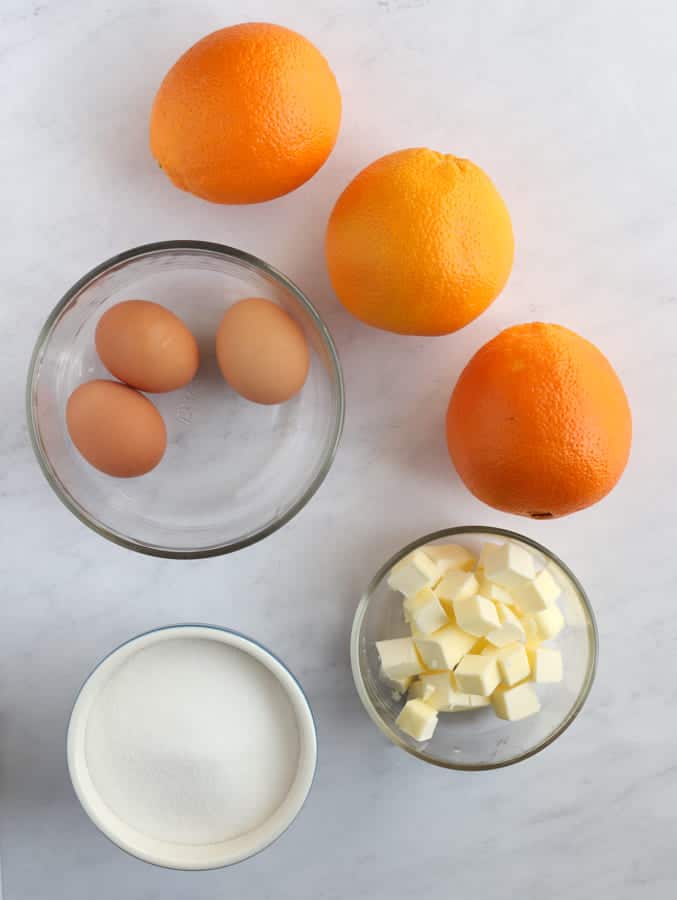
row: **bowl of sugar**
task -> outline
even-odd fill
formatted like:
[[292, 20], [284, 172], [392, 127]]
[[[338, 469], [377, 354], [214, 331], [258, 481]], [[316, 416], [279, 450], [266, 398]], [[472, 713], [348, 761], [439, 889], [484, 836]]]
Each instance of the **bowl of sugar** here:
[[107, 656], [88, 677], [74, 704], [67, 736], [67, 761], [72, 784], [83, 809], [100, 831], [121, 849], [146, 862], [173, 869], [196, 870], [217, 868], [237, 863], [265, 849], [284, 832], [300, 812], [313, 782], [317, 750], [316, 731], [311, 710], [300, 684], [282, 662], [254, 640], [227, 629], [209, 625], [179, 625], [165, 627], [134, 637]]

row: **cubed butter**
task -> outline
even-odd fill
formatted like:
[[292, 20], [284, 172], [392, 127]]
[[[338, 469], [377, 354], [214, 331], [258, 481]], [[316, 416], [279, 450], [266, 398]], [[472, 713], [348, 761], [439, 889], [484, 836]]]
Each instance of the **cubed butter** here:
[[511, 721], [518, 721], [539, 712], [541, 707], [537, 696], [531, 684], [525, 682], [514, 687], [499, 686], [492, 695], [491, 702], [498, 717]]
[[441, 672], [439, 673], [424, 673], [418, 680], [421, 685], [421, 698], [431, 706], [438, 711], [450, 711], [454, 705], [454, 699], [456, 695], [452, 682], [451, 672]]
[[475, 642], [475, 638], [454, 625], [448, 625], [434, 634], [426, 637], [416, 637], [414, 641], [425, 667], [430, 670], [450, 670], [454, 668], [465, 654], [469, 652]]
[[483, 574], [487, 558], [495, 549], [502, 545], [495, 543], [485, 543], [481, 546], [477, 566], [477, 571], [481, 574]]
[[406, 621], [420, 634], [430, 634], [450, 623], [448, 617], [435, 593], [429, 588], [424, 588], [416, 594], [406, 598], [403, 603], [404, 616]]
[[495, 603], [496, 609], [500, 623], [498, 627], [487, 633], [486, 638], [489, 643], [497, 647], [503, 647], [512, 643], [526, 640], [526, 636], [525, 629], [520, 620], [507, 605], [500, 603]]
[[414, 595], [424, 588], [433, 586], [439, 578], [439, 570], [436, 563], [432, 560], [421, 550], [416, 550], [398, 563], [391, 571], [388, 577], [387, 582], [390, 588], [401, 593], [405, 596]]
[[460, 694], [456, 696], [463, 698], [462, 702], [456, 704], [450, 711], [455, 713], [467, 711], [473, 709], [485, 707], [490, 705], [490, 698], [477, 695], [464, 694]]
[[532, 581], [525, 583], [514, 590], [513, 595], [515, 603], [523, 614], [527, 615], [546, 610], [553, 605], [561, 592], [559, 586], [553, 576], [547, 569], [543, 569]]
[[475, 558], [471, 552], [464, 547], [456, 544], [436, 544], [434, 545], [428, 545], [425, 549], [425, 553], [433, 560], [437, 563], [441, 576], [453, 569], [471, 571], [474, 569], [476, 562]]
[[452, 606], [457, 626], [476, 637], [483, 637], [500, 626], [500, 620], [494, 603], [481, 595], [477, 594], [469, 597], [459, 597], [454, 600]]
[[484, 545], [488, 547], [484, 555], [483, 564], [484, 575], [488, 581], [495, 583], [511, 592], [532, 581], [536, 575], [534, 558], [526, 549], [512, 542], [507, 542], [501, 545]]
[[436, 710], [420, 699], [411, 699], [405, 704], [395, 722], [401, 730], [418, 741], [426, 741], [432, 737], [438, 722], [438, 716]]
[[547, 609], [533, 614], [531, 618], [534, 627], [528, 630], [535, 631], [535, 636], [541, 640], [549, 640], [558, 635], [565, 625], [565, 620], [558, 606], [552, 605]]
[[563, 673], [563, 665], [561, 652], [557, 649], [548, 647], [535, 647], [527, 648], [527, 653], [530, 665], [532, 680], [538, 683], [557, 683], [562, 681]]
[[411, 675], [406, 677], [397, 679], [389, 679], [388, 683], [393, 689], [393, 694], [396, 699], [407, 693], [408, 690], [412, 681]]
[[473, 695], [490, 696], [499, 684], [500, 680], [496, 658], [492, 656], [467, 654], [462, 659], [456, 668], [454, 675], [456, 683], [461, 691]]
[[489, 582], [483, 574], [478, 576], [479, 588], [478, 593], [490, 600], [504, 604], [511, 605], [513, 602], [511, 594], [505, 589], [496, 584]]
[[409, 699], [419, 699], [424, 701], [428, 701], [434, 692], [434, 686], [422, 680], [422, 678], [417, 678], [412, 681], [409, 687], [408, 694]]
[[521, 621], [525, 631], [527, 644], [532, 643], [540, 643], [542, 639], [539, 629], [534, 620], [533, 617], [523, 617]]
[[401, 679], [420, 674], [424, 669], [416, 650], [414, 640], [410, 637], [405, 637], [380, 641], [376, 642], [376, 647], [380, 660], [382, 677], [392, 683], [396, 683]]
[[526, 650], [524, 645], [520, 643], [516, 643], [500, 649], [496, 655], [496, 659], [500, 676], [500, 680], [507, 686], [514, 686], [528, 677], [531, 671]]
[[480, 708], [489, 706], [491, 702], [490, 698], [488, 697], [476, 695], [471, 695], [471, 708]]
[[470, 694], [466, 692], [461, 691], [455, 677], [455, 673], [451, 672], [450, 677], [452, 688], [452, 708], [448, 711], [455, 712], [477, 708], [488, 705], [489, 699], [482, 696]]
[[474, 574], [458, 570], [450, 570], [442, 579], [435, 589], [436, 594], [443, 604], [447, 604], [451, 606], [455, 600], [462, 599], [476, 595], [478, 591], [479, 585]]

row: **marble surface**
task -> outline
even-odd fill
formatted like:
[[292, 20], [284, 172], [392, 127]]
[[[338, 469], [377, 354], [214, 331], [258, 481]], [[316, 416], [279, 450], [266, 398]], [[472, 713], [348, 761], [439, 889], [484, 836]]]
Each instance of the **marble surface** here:
[[[677, 243], [675, 7], [671, 2], [486, 2], [434, 0], [198, 0], [3, 0], [0, 4], [0, 127], [2, 303], [0, 307], [0, 585], [0, 820], [5, 900], [119, 900], [201, 900], [221, 896], [315, 900], [465, 896], [541, 898], [669, 898], [677, 889], [674, 831], [677, 805], [676, 523], [674, 394], [677, 390], [675, 254]], [[28, 359], [39, 328], [58, 298], [84, 271], [116, 252], [149, 240], [198, 237], [243, 247], [280, 267], [312, 297], [335, 335], [345, 370], [348, 410], [343, 442], [332, 472], [314, 500], [291, 524], [265, 542], [228, 558], [178, 564], [121, 551], [81, 526], [50, 492], [31, 454], [24, 420], [23, 391]], [[303, 681], [318, 719], [320, 749], [318, 777], [306, 808], [292, 829], [266, 853], [234, 869], [200, 875], [161, 871], [124, 856], [95, 831], [74, 800], [64, 761], [64, 733], [73, 696], [92, 665], [116, 643], [153, 626], [195, 619], [235, 626], [276, 649]], [[569, 563], [590, 592], [602, 636], [599, 675], [584, 713], [557, 743], [525, 764], [491, 774], [457, 775], [427, 767], [385, 742], [360, 707], [349, 672], [348, 634], [359, 593], [375, 569], [402, 543], [436, 527], [466, 523], [507, 525], [544, 542]], [[562, 322], [593, 340], [609, 355], [627, 386], [637, 430], [631, 462], [619, 489], [597, 507], [564, 520], [538, 524], [495, 513], [474, 501], [454, 476], [446, 458], [441, 420], [457, 373], [477, 347], [507, 324], [534, 319]], [[332, 203], [354, 172], [381, 154], [407, 145], [425, 145], [471, 157], [490, 172], [510, 206], [517, 237], [516, 265], [508, 288], [492, 309], [461, 333], [441, 340], [406, 339], [369, 330], [349, 318], [331, 293], [323, 263], [322, 232]], [[239, 208], [214, 207], [173, 189], [149, 156], [146, 129], [154, 88], [180, 52], [211, 29], [251, 18], [278, 21], [304, 32], [329, 57], [341, 86], [346, 110], [338, 146], [323, 170], [300, 191], [268, 205]]]

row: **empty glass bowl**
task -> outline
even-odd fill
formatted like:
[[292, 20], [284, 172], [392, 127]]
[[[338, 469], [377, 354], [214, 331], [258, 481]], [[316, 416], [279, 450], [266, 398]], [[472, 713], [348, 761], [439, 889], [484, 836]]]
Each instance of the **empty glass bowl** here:
[[[31, 362], [27, 388], [28, 425], [37, 458], [49, 482], [61, 500], [83, 522], [108, 539], [141, 553], [174, 558], [206, 557], [236, 550], [263, 538], [290, 520], [311, 498], [327, 474], [337, 449], [344, 419], [344, 391], [339, 361], [331, 336], [311, 303], [291, 281], [261, 260], [239, 250], [201, 241], [171, 241], [137, 247], [102, 263], [73, 286], [55, 308], [41, 331]], [[158, 467], [140, 478], [116, 479], [94, 470], [71, 443], [64, 418], [67, 398], [80, 383], [97, 378], [111, 378], [96, 355], [94, 336], [97, 323], [104, 310], [124, 299], [148, 299], [170, 308], [185, 322], [199, 341], [201, 360], [198, 376], [187, 387], [170, 393], [150, 395], [167, 424], [168, 448]], [[215, 334], [224, 312], [234, 301], [253, 296], [265, 297], [281, 305], [302, 327], [311, 352], [310, 370], [304, 388], [288, 402], [274, 407], [254, 404], [237, 395], [222, 379], [215, 357]]]
[[[524, 760], [545, 748], [563, 733], [580, 711], [589, 693], [595, 673], [598, 641], [594, 616], [583, 588], [566, 565], [547, 549], [528, 538], [507, 530], [470, 526], [443, 530], [425, 536], [405, 547], [379, 569], [361, 600], [354, 619], [351, 640], [351, 658], [353, 674], [358, 693], [372, 720], [393, 743], [424, 761], [450, 769], [463, 770], [485, 770], [503, 767]], [[516, 722], [502, 721], [488, 708], [439, 715], [439, 725], [429, 742], [418, 742], [401, 732], [395, 722], [406, 698], [401, 698], [380, 677], [375, 641], [409, 635], [402, 613], [402, 597], [388, 587], [386, 579], [393, 566], [415, 549], [436, 543], [459, 543], [477, 555], [483, 542], [502, 543], [506, 541], [522, 544], [543, 565], [547, 566], [563, 591], [559, 603], [567, 624], [553, 642], [562, 652], [564, 673], [562, 683], [537, 685], [542, 707], [540, 713]]]

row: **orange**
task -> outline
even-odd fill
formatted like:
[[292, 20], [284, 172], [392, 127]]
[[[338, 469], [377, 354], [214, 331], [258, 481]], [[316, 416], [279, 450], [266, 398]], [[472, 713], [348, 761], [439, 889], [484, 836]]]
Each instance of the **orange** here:
[[614, 487], [624, 470], [630, 453], [632, 425], [629, 406], [622, 384], [606, 357], [590, 342], [560, 325], [533, 323], [509, 327], [483, 346], [465, 367], [451, 396], [446, 423], [448, 448], [455, 467], [469, 490], [483, 502], [500, 510], [541, 519], [565, 515], [596, 503]]
[[482, 313], [503, 289], [512, 268], [514, 245], [512, 226], [505, 204], [488, 176], [473, 162], [421, 148], [402, 150], [382, 157], [358, 174], [339, 198], [329, 220], [326, 238], [326, 257], [331, 282], [341, 302], [356, 317], [367, 324], [393, 332], [416, 335], [442, 335], [460, 329]]
[[149, 133], [152, 153], [175, 186], [213, 202], [239, 204], [266, 201], [290, 192], [311, 178], [328, 158], [337, 138], [341, 114], [341, 99], [336, 80], [325, 58], [305, 37], [284, 27], [263, 23], [248, 23], [218, 30], [196, 43], [177, 62], [164, 79], [154, 100]]

